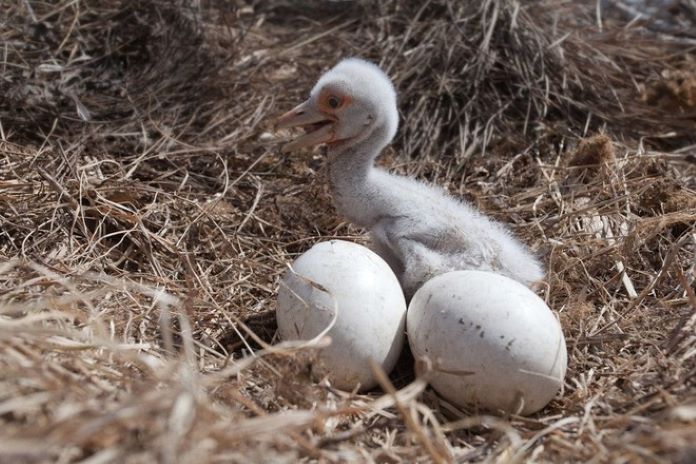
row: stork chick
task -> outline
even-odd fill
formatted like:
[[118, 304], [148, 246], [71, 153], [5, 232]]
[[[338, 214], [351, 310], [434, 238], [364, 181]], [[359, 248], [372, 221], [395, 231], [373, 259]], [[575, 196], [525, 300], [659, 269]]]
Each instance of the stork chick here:
[[421, 285], [436, 275], [450, 271], [474, 269], [491, 271], [510, 277], [528, 286], [544, 277], [542, 267], [536, 257], [501, 224], [484, 216], [467, 203], [452, 198], [439, 188], [427, 185], [411, 178], [395, 175], [374, 166], [375, 159], [396, 134], [398, 123], [396, 92], [388, 76], [374, 64], [354, 58], [341, 61], [321, 77], [312, 90], [308, 100], [280, 117], [275, 128], [304, 127], [306, 133], [284, 146], [285, 151], [322, 144], [328, 145], [331, 187], [337, 211], [353, 223], [369, 230], [375, 251], [386, 260], [399, 278], [405, 294], [409, 299]]

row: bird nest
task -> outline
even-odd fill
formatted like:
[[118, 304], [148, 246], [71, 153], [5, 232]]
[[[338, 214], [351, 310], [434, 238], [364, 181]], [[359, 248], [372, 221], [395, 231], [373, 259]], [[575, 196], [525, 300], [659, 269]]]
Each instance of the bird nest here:
[[[307, 2], [248, 5], [243, 2], [102, 0], [39, 2], [12, 0], [3, 3], [0, 121], [0, 433], [2, 462], [290, 462], [299, 459], [331, 462], [564, 461], [692, 461], [696, 453], [696, 297], [694, 292], [696, 241], [696, 66], [693, 1], [672, 2], [658, 17], [637, 16], [629, 3], [539, 1]], [[333, 214], [321, 153], [281, 156], [270, 120], [302, 98], [321, 71], [352, 54], [372, 59], [387, 69], [400, 93], [401, 131], [382, 161], [397, 171], [438, 183], [511, 227], [545, 260], [549, 273], [542, 295], [561, 320], [568, 344], [569, 367], [562, 394], [534, 417], [502, 416], [458, 408], [438, 397], [405, 366], [382, 382], [382, 389], [365, 394], [345, 393], [308, 373], [317, 348], [276, 343], [274, 315], [278, 276], [292, 259], [318, 241], [339, 237], [365, 244], [365, 235]]]

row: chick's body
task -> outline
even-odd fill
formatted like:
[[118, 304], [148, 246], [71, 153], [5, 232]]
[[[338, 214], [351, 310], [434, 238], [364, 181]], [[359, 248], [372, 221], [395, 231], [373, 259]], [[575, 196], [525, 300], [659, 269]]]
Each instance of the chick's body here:
[[457, 270], [475, 269], [495, 272], [516, 280], [528, 286], [544, 277], [542, 267], [533, 254], [526, 249], [502, 224], [490, 219], [465, 202], [455, 199], [438, 187], [428, 185], [410, 178], [394, 175], [376, 167], [370, 174], [369, 187], [362, 190], [360, 199], [354, 198], [345, 201], [340, 189], [335, 189], [334, 196], [338, 212], [356, 224], [367, 228], [370, 232], [374, 250], [386, 260], [399, 278], [405, 293], [409, 297], [429, 279], [440, 274]]

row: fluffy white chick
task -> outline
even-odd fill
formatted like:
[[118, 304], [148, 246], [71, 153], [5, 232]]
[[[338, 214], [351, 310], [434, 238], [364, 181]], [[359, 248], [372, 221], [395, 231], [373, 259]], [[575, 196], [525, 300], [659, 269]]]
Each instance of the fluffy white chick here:
[[304, 126], [306, 133], [284, 146], [286, 151], [325, 143], [328, 147], [331, 187], [337, 211], [352, 222], [369, 230], [375, 251], [387, 261], [399, 278], [406, 295], [409, 299], [421, 285], [436, 275], [450, 271], [473, 269], [492, 271], [512, 278], [528, 286], [543, 278], [544, 272], [538, 259], [500, 223], [491, 220], [466, 203], [453, 198], [437, 187], [428, 185], [411, 178], [395, 175], [374, 166], [375, 159], [396, 134], [398, 123], [396, 92], [388, 76], [377, 66], [361, 59], [351, 58], [342, 61], [322, 76], [311, 91], [309, 99], [281, 117], [276, 124], [277, 128]]

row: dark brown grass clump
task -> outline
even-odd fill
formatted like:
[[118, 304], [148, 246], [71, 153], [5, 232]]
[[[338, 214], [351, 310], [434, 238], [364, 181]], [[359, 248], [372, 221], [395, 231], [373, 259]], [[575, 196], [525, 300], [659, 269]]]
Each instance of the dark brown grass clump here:
[[[402, 108], [406, 117], [403, 133], [406, 152], [419, 156], [435, 152], [460, 157], [485, 150], [493, 135], [503, 132], [517, 139], [523, 136], [533, 139], [550, 124], [562, 134], [584, 135], [607, 124], [611, 132], [637, 138], [674, 130], [671, 141], [683, 146], [685, 140], [694, 143], [694, 122], [696, 114], [690, 100], [694, 63], [687, 50], [696, 43], [686, 37], [659, 37], [639, 29], [625, 28], [610, 18], [597, 17], [594, 10], [574, 2], [537, 2], [524, 8], [515, 2], [408, 2], [404, 4], [386, 1], [368, 10], [368, 16], [376, 19], [358, 31], [369, 40], [369, 54], [390, 71], [402, 93]], [[654, 86], [657, 77], [674, 97], [670, 112], [646, 103], [638, 88]]]
[[[696, 264], [696, 115], [693, 102], [694, 40], [689, 28], [668, 25], [696, 24], [692, 2], [684, 1], [652, 22], [595, 2], [538, 1], [326, 3], [156, 2], [129, 0], [34, 2], [9, 0], [2, 3], [0, 117], [0, 462], [290, 462], [568, 461], [691, 462], [696, 454], [696, 297], [693, 290]], [[364, 234], [334, 216], [320, 155], [280, 156], [270, 120], [304, 96], [319, 73], [349, 54], [370, 57], [389, 70], [400, 93], [403, 128], [382, 161], [399, 171], [427, 177], [509, 224], [544, 258], [549, 272], [543, 296], [562, 322], [571, 359], [562, 395], [533, 417], [497, 417], [452, 406], [427, 389], [422, 379], [363, 395], [342, 392], [311, 376], [309, 367], [320, 340], [311, 347], [274, 340], [276, 280], [289, 261], [318, 241], [334, 236], [365, 243]]]

